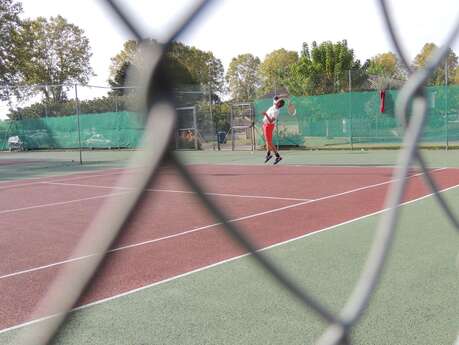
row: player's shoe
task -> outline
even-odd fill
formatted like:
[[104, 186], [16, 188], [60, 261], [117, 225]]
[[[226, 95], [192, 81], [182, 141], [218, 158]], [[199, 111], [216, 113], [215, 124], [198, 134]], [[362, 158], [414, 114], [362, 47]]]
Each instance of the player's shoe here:
[[266, 163], [274, 156], [270, 154], [266, 156], [265, 159], [265, 163]]
[[274, 165], [278, 164], [282, 159], [283, 158], [279, 156], [277, 157], [276, 158], [273, 164]]

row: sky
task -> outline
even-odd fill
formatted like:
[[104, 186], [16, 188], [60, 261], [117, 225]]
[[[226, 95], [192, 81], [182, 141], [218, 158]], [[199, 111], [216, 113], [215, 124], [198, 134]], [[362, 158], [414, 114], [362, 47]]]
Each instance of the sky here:
[[[383, 22], [379, 6], [377, 0], [285, 0], [279, 1], [263, 0], [220, 0], [213, 3], [186, 34], [180, 40], [185, 43], [206, 51], [212, 51], [216, 57], [220, 59], [226, 70], [232, 58], [240, 54], [251, 53], [262, 59], [275, 49], [283, 48], [300, 52], [303, 42], [310, 43], [315, 40], [319, 43], [328, 40], [335, 42], [346, 39], [349, 47], [353, 49], [356, 57], [362, 61], [381, 53], [393, 50]], [[92, 85], [108, 85], [110, 59], [120, 51], [125, 41], [132, 38], [109, 9], [103, 0], [16, 0], [23, 4], [23, 18], [47, 17], [60, 15], [83, 29], [90, 41], [92, 52], [91, 64], [96, 75], [89, 81]], [[410, 60], [412, 60], [426, 42], [441, 43], [446, 33], [450, 31], [459, 13], [459, 2], [455, 0], [398, 0], [388, 1]], [[140, 28], [144, 36], [164, 40], [171, 31], [177, 18], [181, 18], [195, 4], [194, 0], [118, 0], [119, 5], [126, 10]], [[459, 56], [459, 44], [456, 39], [453, 48]], [[0, 118], [2, 115], [2, 108], [0, 104]]]

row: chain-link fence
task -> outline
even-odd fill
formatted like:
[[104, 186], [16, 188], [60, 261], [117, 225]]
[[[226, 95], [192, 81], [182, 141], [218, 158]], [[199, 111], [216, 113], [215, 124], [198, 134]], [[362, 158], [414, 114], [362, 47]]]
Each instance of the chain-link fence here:
[[[62, 85], [2, 86], [9, 96], [6, 102], [8, 120], [1, 122], [0, 133], [0, 150], [19, 150], [23, 151], [40, 150], [54, 151], [65, 150], [67, 154], [63, 160], [83, 163], [90, 160], [110, 160], [115, 156], [107, 150], [140, 149], [140, 142], [145, 129], [145, 118], [139, 105], [139, 95], [145, 91], [139, 87], [114, 87], [76, 84], [74, 85]], [[216, 134], [212, 108], [207, 93], [196, 86], [182, 86], [175, 88], [173, 93], [179, 114], [174, 148], [199, 150], [206, 149], [216, 149]], [[93, 159], [95, 150], [103, 150]], [[47, 156], [53, 159], [53, 152]]]
[[[146, 167], [142, 176], [124, 176], [119, 184], [134, 186], [134, 191], [122, 199], [111, 200], [106, 203], [74, 251], [74, 257], [95, 253], [86, 263], [76, 267], [64, 268], [38, 307], [53, 311], [54, 316], [32, 328], [25, 328], [20, 331], [17, 340], [19, 344], [47, 344], [57, 331], [70, 310], [94, 276], [112, 242], [139, 209], [147, 187], [157, 176], [159, 166], [165, 159], [175, 168], [215, 219], [222, 224], [229, 235], [247, 251], [271, 276], [306, 308], [314, 310], [329, 326], [317, 343], [321, 345], [328, 344], [350, 344], [350, 333], [359, 322], [380, 279], [387, 255], [391, 247], [399, 214], [399, 207], [406, 188], [408, 172], [412, 163], [417, 162], [435, 198], [455, 229], [459, 230], [459, 223], [452, 213], [449, 205], [441, 195], [418, 147], [429, 110], [428, 94], [425, 87], [430, 75], [441, 62], [459, 31], [459, 20], [440, 49], [429, 60], [426, 68], [414, 71], [407, 62], [402, 45], [393, 27], [392, 20], [384, 0], [380, 0], [381, 10], [393, 43], [409, 76], [398, 94], [395, 106], [395, 114], [405, 130], [401, 139], [403, 146], [394, 175], [395, 182], [390, 186], [385, 205], [386, 212], [382, 215], [365, 267], [350, 297], [340, 313], [335, 313], [330, 310], [292, 277], [284, 271], [264, 252], [260, 252], [235, 224], [229, 221], [222, 210], [208, 198], [199, 184], [173, 151], [168, 151], [170, 139], [173, 135], [177, 116], [176, 105], [173, 100], [173, 89], [166, 83], [164, 78], [155, 78], [164, 72], [158, 63], [170, 43], [183, 33], [210, 1], [201, 1], [177, 27], [165, 44], [153, 46], [148, 50], [147, 80], [148, 90], [144, 101], [147, 109], [148, 119], [144, 139], [145, 150], [136, 154], [130, 165]], [[113, 0], [106, 0], [114, 12], [140, 43], [143, 39], [134, 22], [129, 19]]]

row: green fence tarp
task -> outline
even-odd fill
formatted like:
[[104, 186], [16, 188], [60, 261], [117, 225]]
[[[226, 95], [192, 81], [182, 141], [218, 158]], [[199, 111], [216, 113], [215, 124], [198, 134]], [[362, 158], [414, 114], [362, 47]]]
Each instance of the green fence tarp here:
[[19, 136], [23, 142], [26, 149], [70, 149], [79, 148], [79, 142], [81, 139], [81, 148], [133, 148], [137, 147], [142, 136], [144, 128], [144, 122], [143, 118], [140, 114], [128, 112], [110, 112], [112, 113], [88, 114], [81, 114], [79, 117], [75, 115], [58, 117], [48, 117], [36, 119], [31, 119], [19, 120], [12, 122], [10, 127], [6, 136]]
[[[291, 101], [296, 107], [297, 111], [294, 117], [289, 116], [286, 107], [281, 109], [279, 120], [274, 139], [274, 143], [279, 145], [310, 146], [338, 145], [356, 143], [380, 144], [391, 143], [401, 143], [403, 130], [395, 114], [395, 101], [399, 91], [385, 91], [384, 104], [384, 112], [380, 112], [380, 91], [355, 92], [312, 96], [292, 97]], [[445, 87], [441, 86], [427, 88], [427, 94], [429, 102], [429, 109], [428, 116], [422, 139], [423, 143], [442, 143], [459, 140], [459, 85]], [[272, 105], [272, 99], [263, 99], [255, 101], [256, 121], [256, 127], [261, 131], [263, 115], [260, 115]], [[258, 144], [262, 144], [263, 140], [260, 135]]]
[[[339, 145], [360, 144], [398, 144], [402, 141], [403, 129], [394, 113], [395, 103], [399, 91], [390, 91], [385, 92], [385, 112], [380, 112], [380, 91], [355, 92], [312, 96], [292, 97], [291, 102], [297, 107], [296, 116], [288, 116], [287, 107], [282, 108], [274, 138], [274, 144], [311, 147], [339, 147]], [[8, 137], [19, 135], [26, 149], [78, 149], [80, 139], [82, 148], [134, 148], [138, 146], [144, 130], [144, 118], [141, 114], [130, 112], [108, 112], [110, 113], [86, 114], [56, 117], [50, 117], [1, 122], [0, 135], [2, 149], [6, 149]], [[427, 121], [422, 138], [422, 143], [441, 144], [456, 142], [459, 146], [459, 85], [447, 86], [427, 87], [427, 95], [429, 102], [429, 109]], [[263, 114], [272, 104], [272, 99], [262, 99], [255, 102], [256, 122], [257, 133], [261, 133]], [[263, 144], [263, 137], [258, 134], [258, 144]]]

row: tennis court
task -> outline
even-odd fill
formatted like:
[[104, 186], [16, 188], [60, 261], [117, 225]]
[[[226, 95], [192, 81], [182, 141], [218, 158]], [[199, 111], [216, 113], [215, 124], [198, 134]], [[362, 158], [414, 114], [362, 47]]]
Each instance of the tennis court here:
[[[242, 248], [230, 238], [172, 166], [161, 166], [156, 184], [147, 187], [147, 196], [135, 217], [112, 246], [100, 272], [82, 297], [55, 341], [59, 344], [232, 344], [301, 343], [314, 341], [327, 326], [312, 313], [307, 312], [260, 268]], [[339, 310], [351, 291], [365, 261], [375, 227], [382, 213], [387, 190], [393, 181], [393, 152], [341, 152], [341, 161], [329, 159], [338, 153], [293, 151], [285, 153], [285, 164], [277, 166], [258, 164], [263, 161], [261, 152], [221, 152], [183, 153], [190, 171], [204, 187], [206, 193], [259, 249], [280, 263], [281, 267], [333, 310]], [[1, 343], [10, 344], [18, 330], [46, 322], [55, 310], [34, 310], [59, 271], [66, 267], [80, 265], [96, 255], [89, 252], [84, 256], [73, 257], [72, 252], [105, 200], [127, 197], [134, 187], [119, 183], [120, 174], [140, 175], [143, 169], [123, 169], [120, 162], [82, 165], [40, 163], [39, 154], [35, 160], [18, 152], [0, 161], [12, 177], [26, 165], [37, 167], [18, 179], [4, 179], [0, 184], [0, 213], [2, 253], [0, 276], [2, 314], [0, 328]], [[422, 171], [412, 168], [408, 177], [409, 181], [395, 247], [381, 285], [370, 305], [368, 314], [354, 332], [356, 344], [447, 344], [453, 342], [456, 335], [458, 307], [456, 255], [458, 240], [424, 183]], [[429, 159], [451, 160], [451, 165], [434, 165], [430, 172], [451, 204], [459, 200], [459, 175], [453, 153], [427, 152]], [[365, 155], [366, 166], [358, 161]]]
[[[217, 40], [231, 36], [241, 53], [246, 38], [255, 50], [254, 14], [262, 11], [236, 11], [251, 27], [239, 36], [207, 28], [206, 34], [219, 32], [206, 52], [182, 42], [193, 25], [205, 28], [203, 18], [213, 0], [200, 0], [170, 17], [171, 27], [150, 36], [151, 17], [143, 24], [141, 13], [153, 14], [143, 5], [126, 6], [113, 0], [105, 0], [105, 11], [113, 20], [113, 28], [129, 34], [122, 51], [111, 59], [109, 86], [89, 83], [91, 74], [89, 40], [81, 36], [81, 48], [67, 40], [73, 34], [33, 34], [47, 18], [22, 21], [22, 5], [6, 1], [9, 41], [6, 45], [6, 85], [1, 84], [0, 97], [7, 103], [9, 120], [0, 122], [0, 344], [15, 345], [69, 344], [170, 345], [236, 344], [399, 345], [459, 344], [457, 316], [459, 312], [458, 204], [459, 200], [459, 67], [453, 47], [459, 32], [459, 22], [452, 22], [450, 32], [436, 44], [427, 42], [413, 61], [406, 55], [408, 44], [401, 39], [396, 22], [424, 28], [425, 21], [410, 21], [422, 12], [419, 6], [403, 21], [385, 0], [378, 0], [378, 12], [393, 49], [362, 60], [351, 47], [352, 35], [335, 42], [306, 37], [299, 52], [286, 50], [270, 37], [276, 49], [261, 61], [251, 53], [232, 58], [227, 74], [215, 51]], [[74, 47], [84, 52], [81, 75], [61, 78], [46, 64], [36, 72], [45, 78], [28, 78], [30, 61], [40, 62], [43, 49], [53, 52], [53, 45]], [[62, 72], [72, 65], [61, 58], [77, 53], [51, 53], [47, 64], [62, 60]], [[382, 30], [363, 23], [367, 13], [355, 23], [377, 35]], [[115, 34], [100, 19], [98, 36]], [[254, 66], [245, 77], [239, 68], [230, 74], [232, 66]], [[334, 20], [341, 29], [354, 22], [340, 9], [347, 24]], [[306, 28], [302, 19], [289, 21], [300, 25], [292, 33]], [[269, 160], [274, 152], [276, 165], [262, 163]], [[80, 36], [77, 25], [73, 35]]]

